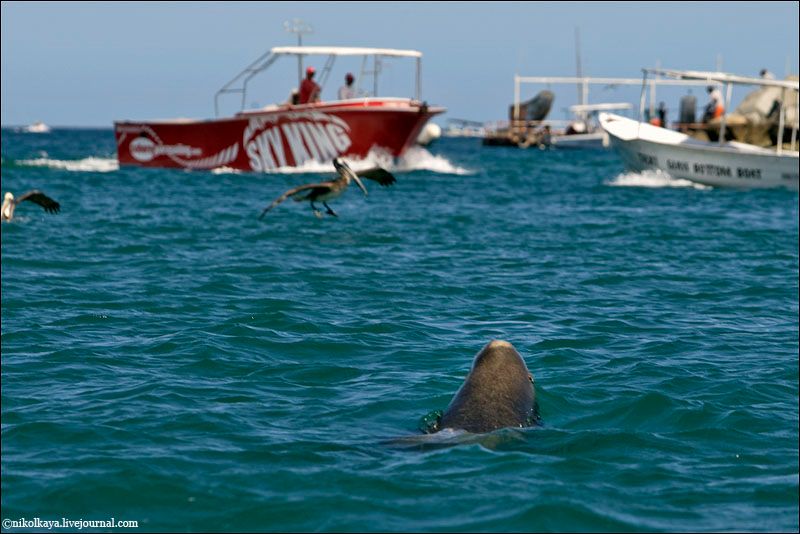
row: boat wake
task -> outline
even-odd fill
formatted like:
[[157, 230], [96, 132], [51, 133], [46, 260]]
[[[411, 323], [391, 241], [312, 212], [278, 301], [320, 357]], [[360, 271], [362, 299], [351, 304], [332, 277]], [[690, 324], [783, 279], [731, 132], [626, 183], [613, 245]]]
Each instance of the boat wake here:
[[[382, 151], [372, 151], [364, 158], [346, 158], [354, 171], [359, 172], [378, 165], [391, 172], [407, 172], [424, 170], [444, 174], [467, 175], [475, 172], [452, 164], [446, 157], [439, 155], [434, 155], [422, 147], [413, 147], [407, 151], [405, 155], [395, 161], [389, 154]], [[61, 160], [41, 157], [34, 159], [20, 160], [14, 163], [21, 166], [44, 167], [82, 172], [112, 172], [120, 170], [117, 158], [89, 157], [77, 160]], [[282, 167], [270, 172], [275, 174], [335, 173], [332, 163], [322, 163], [315, 161], [311, 161], [299, 167]], [[245, 171], [223, 166], [208, 171], [214, 174], [239, 174]]]
[[244, 171], [225, 166], [221, 166], [223, 167], [219, 167], [209, 170], [213, 174], [240, 174]]
[[399, 159], [397, 167], [393, 170], [400, 171], [407, 171], [424, 170], [443, 174], [466, 175], [476, 174], [475, 172], [452, 164], [446, 157], [439, 155], [434, 155], [424, 148], [420, 147], [412, 147]]
[[111, 172], [119, 170], [119, 165], [116, 158], [111, 158], [89, 157], [78, 160], [59, 160], [43, 157], [39, 158], [18, 161], [15, 163], [22, 166], [45, 167], [57, 169], [62, 169], [70, 171], [89, 172]]
[[[442, 174], [467, 175], [475, 173], [472, 171], [452, 164], [446, 157], [432, 154], [427, 150], [421, 147], [412, 147], [401, 157], [396, 160], [389, 154], [382, 150], [371, 150], [365, 158], [354, 158], [348, 157], [344, 158], [356, 173], [377, 166], [381, 167], [391, 172], [429, 171]], [[294, 167], [281, 167], [269, 173], [278, 174], [331, 173], [335, 172], [332, 162], [328, 163], [323, 163], [316, 161], [310, 161], [300, 166]], [[227, 172], [233, 172], [232, 168]]]
[[672, 188], [691, 188], [703, 190], [706, 189], [711, 189], [711, 187], [693, 182], [689, 180], [673, 178], [667, 174], [657, 170], [655, 171], [649, 170], [638, 173], [630, 173], [620, 174], [610, 181], [605, 182], [606, 185], [622, 187]]

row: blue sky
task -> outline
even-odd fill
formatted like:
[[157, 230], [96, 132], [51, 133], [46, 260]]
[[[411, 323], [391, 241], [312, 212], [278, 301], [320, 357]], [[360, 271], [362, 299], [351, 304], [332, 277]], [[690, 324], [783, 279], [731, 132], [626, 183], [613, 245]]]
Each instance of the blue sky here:
[[[214, 92], [269, 47], [296, 44], [296, 37], [284, 31], [283, 22], [297, 17], [312, 25], [314, 32], [304, 37], [304, 44], [418, 49], [423, 52], [423, 100], [449, 108], [439, 122], [454, 117], [484, 121], [504, 119], [513, 97], [513, 74], [567, 76], [575, 75], [575, 27], [580, 29], [583, 75], [639, 77], [644, 66], [713, 70], [720, 58], [724, 71], [754, 76], [765, 66], [779, 76], [798, 71], [798, 2], [667, 3], [649, 2], [504, 3], [500, 2], [175, 2], [142, 3], [108, 2], [2, 2], [2, 125], [19, 125], [41, 120], [51, 125], [111, 127], [114, 120], [180, 117], [212, 118]], [[287, 59], [260, 76], [247, 103], [261, 105], [284, 100], [296, 82], [296, 64]], [[409, 60], [389, 61], [381, 93], [385, 96], [413, 96], [413, 63]], [[332, 98], [345, 72], [358, 66], [338, 62], [322, 98]], [[557, 87], [555, 110], [576, 102], [575, 87]], [[590, 101], [617, 101], [638, 98], [638, 88], [634, 93], [592, 94]], [[663, 97], [673, 109], [679, 95], [666, 93]], [[540, 88], [527, 88], [523, 96], [532, 96]], [[312, 63], [320, 68], [325, 58], [318, 58]]]

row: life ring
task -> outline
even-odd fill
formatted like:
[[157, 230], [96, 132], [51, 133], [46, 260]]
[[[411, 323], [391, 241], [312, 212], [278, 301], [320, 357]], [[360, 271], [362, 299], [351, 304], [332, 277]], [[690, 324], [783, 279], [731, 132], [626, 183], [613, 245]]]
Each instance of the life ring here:
[[532, 143], [532, 137], [527, 137], [523, 140], [519, 140], [517, 143], [517, 147], [525, 149], [528, 148]]

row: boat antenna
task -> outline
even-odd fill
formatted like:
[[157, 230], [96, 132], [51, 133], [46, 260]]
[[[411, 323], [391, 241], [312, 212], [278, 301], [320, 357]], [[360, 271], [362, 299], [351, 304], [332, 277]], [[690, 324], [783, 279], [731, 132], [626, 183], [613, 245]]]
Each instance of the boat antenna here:
[[[313, 33], [313, 28], [302, 20], [296, 18], [291, 21], [284, 22], [284, 29], [288, 32], [297, 34], [298, 42], [298, 46], [302, 46], [302, 35]], [[298, 54], [298, 87], [302, 83], [303, 77], [302, 71], [303, 71], [303, 58], [302, 54]]]
[[[576, 55], [576, 68], [577, 78], [582, 78], [581, 56], [580, 53], [580, 40], [579, 29], [576, 25], [575, 29]], [[582, 104], [586, 104], [583, 98], [583, 92], [580, 80], [577, 85], [578, 93], [578, 102]]]

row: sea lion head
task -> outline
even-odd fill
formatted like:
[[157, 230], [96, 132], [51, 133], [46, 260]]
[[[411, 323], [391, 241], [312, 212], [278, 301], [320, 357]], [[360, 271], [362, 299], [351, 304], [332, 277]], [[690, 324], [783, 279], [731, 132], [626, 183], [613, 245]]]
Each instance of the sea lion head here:
[[461, 429], [475, 433], [489, 432], [506, 427], [524, 427], [536, 424], [537, 416], [534, 380], [524, 361], [512, 344], [505, 341], [493, 340], [486, 345], [476, 356], [469, 374], [443, 414], [438, 424], [439, 428]]

